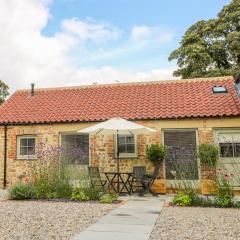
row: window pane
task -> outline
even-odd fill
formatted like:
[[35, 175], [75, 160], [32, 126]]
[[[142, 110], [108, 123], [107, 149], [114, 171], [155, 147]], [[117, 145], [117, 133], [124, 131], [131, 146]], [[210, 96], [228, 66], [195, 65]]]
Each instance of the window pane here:
[[135, 153], [135, 147], [134, 136], [132, 135], [123, 135], [125, 136], [121, 135], [123, 136], [119, 136], [119, 143], [118, 141], [119, 149], [119, 153]]
[[134, 136], [128, 136], [127, 135], [126, 140], [127, 145], [129, 143], [134, 144]]
[[119, 153], [126, 153], [126, 145], [124, 144], [120, 145], [119, 146]]
[[28, 152], [27, 147], [20, 147], [20, 155], [27, 155]]
[[34, 155], [35, 155], [35, 142], [36, 142], [35, 138], [27, 137], [21, 137], [19, 143], [20, 143], [19, 150], [19, 155], [23, 156]]
[[134, 153], [135, 151], [135, 149], [134, 144], [128, 144], [127, 147], [127, 153]]
[[28, 151], [27, 155], [34, 155], [35, 153], [35, 147], [28, 147], [27, 150]]
[[20, 146], [24, 146], [27, 147], [28, 143], [28, 139], [26, 138], [21, 138], [20, 141]]
[[240, 143], [235, 143], [235, 152], [234, 156], [236, 157], [240, 157]]
[[125, 136], [120, 136], [118, 137], [119, 145], [125, 144], [126, 139]]
[[233, 157], [233, 144], [231, 143], [220, 143], [220, 153], [221, 157]]
[[27, 144], [27, 146], [31, 147], [35, 147], [35, 139], [33, 138], [28, 138], [27, 141], [28, 146]]
[[62, 155], [62, 159], [67, 161], [70, 164], [79, 164], [88, 165], [89, 163], [89, 135], [85, 134], [65, 134], [60, 137], [62, 137], [61, 142], [63, 149]]

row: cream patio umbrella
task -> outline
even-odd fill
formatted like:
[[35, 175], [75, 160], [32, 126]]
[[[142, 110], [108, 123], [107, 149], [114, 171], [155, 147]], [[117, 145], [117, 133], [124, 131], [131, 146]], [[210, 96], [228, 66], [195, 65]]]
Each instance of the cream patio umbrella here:
[[99, 123], [93, 126], [83, 129], [77, 132], [83, 133], [94, 134], [113, 134], [117, 135], [117, 171], [119, 174], [119, 143], [118, 145], [119, 139], [119, 134], [147, 134], [156, 132], [156, 130], [135, 123], [130, 121], [128, 121], [122, 118], [112, 118], [104, 122]]

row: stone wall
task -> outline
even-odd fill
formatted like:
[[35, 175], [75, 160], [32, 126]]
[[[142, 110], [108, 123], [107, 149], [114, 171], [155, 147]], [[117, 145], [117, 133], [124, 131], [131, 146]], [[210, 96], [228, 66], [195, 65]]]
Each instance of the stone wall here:
[[[91, 165], [95, 166], [99, 166], [101, 171], [116, 171], [117, 165], [117, 161], [115, 147], [116, 141], [115, 143], [115, 138], [113, 135], [109, 136], [104, 136], [98, 135], [100, 136], [91, 136]], [[150, 161], [146, 159], [145, 151], [148, 144], [159, 142], [161, 142], [156, 139], [161, 139], [161, 135], [159, 132], [150, 136], [145, 136], [141, 135], [137, 136], [137, 157], [131, 158], [120, 158], [119, 164], [120, 171], [125, 172], [132, 172], [133, 166], [146, 166], [147, 172], [153, 172], [154, 167]], [[160, 175], [163, 179], [163, 168], [161, 168]]]
[[[198, 134], [199, 144], [210, 144], [214, 142], [214, 137], [213, 130], [211, 129], [207, 129], [207, 128], [205, 129], [200, 129], [198, 130]], [[200, 163], [200, 170], [201, 180], [211, 180], [215, 179], [216, 175], [216, 168], [209, 167], [207, 166], [202, 166]]]
[[[146, 159], [145, 155], [146, 145], [153, 143], [161, 143], [162, 139], [162, 133], [164, 129], [177, 129], [175, 128], [197, 129], [198, 143], [213, 143], [213, 127], [237, 127], [240, 121], [233, 119], [218, 119], [200, 120], [194, 119], [192, 120], [161, 120], [138, 121], [137, 123], [156, 129], [158, 132], [147, 136], [138, 135], [137, 140], [138, 156], [135, 158], [120, 159], [120, 171], [132, 172], [133, 166], [146, 165], [147, 171], [151, 172], [153, 169], [153, 165]], [[36, 125], [8, 126], [8, 132], [7, 171], [7, 176], [8, 186], [20, 180], [21, 178], [29, 175], [32, 168], [32, 164], [37, 160], [21, 160], [17, 159], [17, 135], [33, 134], [37, 136], [37, 144], [41, 142], [51, 145], [56, 146], [60, 144], [60, 137], [61, 132], [75, 132], [89, 126], [93, 125], [95, 123], [70, 123], [68, 124], [48, 124]], [[90, 137], [90, 157], [91, 165], [98, 166], [105, 171], [116, 171], [115, 136], [106, 136], [98, 135]], [[3, 184], [4, 138], [4, 127], [0, 125], [0, 188]], [[159, 176], [160, 178], [164, 178], [165, 174], [164, 166], [162, 166]], [[203, 170], [201, 174], [202, 179], [208, 178]]]
[[[50, 124], [46, 125], [8, 126], [7, 135], [7, 143], [8, 147], [7, 152], [7, 185], [9, 186], [20, 181], [25, 178], [29, 177], [31, 175], [33, 167], [37, 160], [27, 159], [17, 159], [17, 137], [23, 135], [36, 135], [36, 145], [43, 143], [47, 145], [56, 146], [60, 145], [60, 133], [66, 131], [74, 131], [71, 126], [62, 128], [61, 126], [57, 127]], [[115, 137], [112, 135], [96, 135], [90, 137], [90, 161], [92, 166], [99, 166], [102, 171], [115, 171], [117, 163], [115, 148]], [[141, 135], [137, 136], [137, 149], [138, 155], [134, 158], [120, 158], [120, 171], [127, 172], [132, 172], [133, 166], [146, 166], [148, 172], [153, 172], [154, 166], [147, 160], [145, 155], [146, 145], [152, 143], [156, 143], [161, 141], [161, 133], [160, 131], [150, 136], [143, 136]], [[0, 187], [3, 187], [3, 171], [4, 151], [3, 153], [4, 145], [4, 127], [0, 127], [0, 146], [2, 150], [0, 153]], [[164, 178], [164, 170], [162, 166], [159, 177]]]
[[213, 143], [214, 141], [214, 137], [213, 130], [211, 128], [207, 128], [203, 129], [202, 128], [198, 129], [198, 140], [199, 144], [204, 143]]
[[[36, 125], [32, 126], [8, 126], [7, 133], [7, 185], [11, 185], [30, 175], [32, 171], [32, 165], [38, 160], [17, 159], [17, 136], [26, 135], [36, 135], [37, 139], [36, 138], [37, 144], [42, 143], [58, 146], [58, 133], [54, 132], [51, 125]], [[1, 176], [0, 181], [1, 181], [0, 185], [4, 184], [3, 183], [3, 151], [1, 151], [0, 159], [1, 157]], [[0, 129], [0, 134], [1, 144], [0, 142], [1, 149], [3, 149], [4, 133], [4, 129]]]

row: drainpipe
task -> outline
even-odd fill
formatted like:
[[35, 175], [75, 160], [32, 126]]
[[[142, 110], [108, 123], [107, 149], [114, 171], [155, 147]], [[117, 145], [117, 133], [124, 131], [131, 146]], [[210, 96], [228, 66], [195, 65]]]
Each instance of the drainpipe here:
[[7, 185], [7, 125], [4, 125], [4, 169], [3, 184], [3, 189], [5, 189]]

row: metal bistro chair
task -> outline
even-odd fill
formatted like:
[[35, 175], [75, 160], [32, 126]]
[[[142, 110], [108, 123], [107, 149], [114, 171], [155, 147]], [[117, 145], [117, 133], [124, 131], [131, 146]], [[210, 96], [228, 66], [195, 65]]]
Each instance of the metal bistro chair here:
[[160, 168], [161, 165], [159, 163], [155, 168], [153, 173], [151, 174], [145, 174], [144, 177], [143, 177], [141, 182], [143, 186], [143, 188], [142, 192], [140, 192], [139, 196], [144, 196], [145, 194], [150, 193], [154, 196], [156, 196], [158, 195], [154, 193], [151, 189], [152, 186], [154, 182], [158, 176]]
[[143, 186], [141, 182], [141, 181], [145, 174], [146, 176], [146, 167], [144, 166], [134, 166], [133, 168], [133, 172], [131, 184], [132, 193], [134, 194], [134, 193], [138, 191], [133, 190], [137, 188], [138, 190], [140, 187], [140, 191], [142, 190]]
[[97, 167], [89, 166], [88, 169], [90, 180], [91, 184], [94, 189], [99, 190], [104, 192], [106, 189], [107, 180], [103, 180], [101, 177], [99, 170], [99, 168]]

